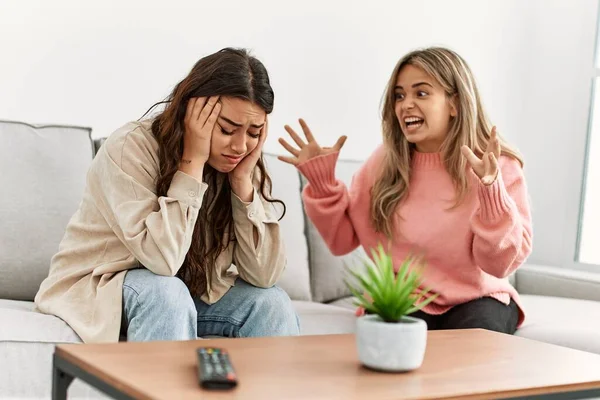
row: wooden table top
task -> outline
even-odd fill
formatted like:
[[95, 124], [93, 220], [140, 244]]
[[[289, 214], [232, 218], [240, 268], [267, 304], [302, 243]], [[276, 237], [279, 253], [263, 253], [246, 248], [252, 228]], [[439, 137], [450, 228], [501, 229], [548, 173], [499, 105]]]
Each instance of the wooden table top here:
[[[133, 397], [143, 399], [363, 399], [477, 399], [531, 395], [600, 388], [600, 355], [574, 350], [523, 338], [476, 329], [468, 330], [429, 331], [427, 348], [423, 365], [417, 370], [406, 373], [385, 373], [372, 371], [361, 366], [358, 360], [354, 335], [330, 335], [264, 338], [218, 339], [174, 342], [57, 345], [56, 354]], [[228, 350], [239, 381], [238, 388], [225, 392], [208, 391], [199, 387], [197, 376], [197, 362], [195, 349], [201, 346], [223, 347]]]

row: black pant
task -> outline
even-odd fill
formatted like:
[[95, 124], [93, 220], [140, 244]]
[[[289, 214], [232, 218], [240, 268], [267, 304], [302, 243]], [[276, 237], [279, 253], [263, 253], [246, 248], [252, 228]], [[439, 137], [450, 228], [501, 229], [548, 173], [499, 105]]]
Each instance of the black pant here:
[[519, 315], [517, 306], [511, 298], [509, 306], [491, 297], [484, 297], [455, 306], [446, 313], [439, 315], [431, 315], [422, 311], [418, 311], [410, 315], [424, 320], [427, 324], [429, 330], [480, 328], [509, 334], [513, 334], [516, 330]]

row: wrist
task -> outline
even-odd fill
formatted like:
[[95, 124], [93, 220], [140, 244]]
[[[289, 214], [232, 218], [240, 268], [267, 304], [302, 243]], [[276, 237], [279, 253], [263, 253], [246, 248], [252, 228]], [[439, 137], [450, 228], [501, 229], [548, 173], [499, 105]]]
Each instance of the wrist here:
[[493, 178], [490, 179], [485, 176], [481, 178], [480, 178], [483, 185], [485, 186], [489, 186], [493, 184], [497, 181], [499, 173], [499, 171], [496, 171], [496, 173]]
[[253, 200], [253, 196], [254, 188], [250, 179], [251, 178], [239, 178], [231, 177], [230, 182], [231, 188], [233, 193], [243, 201], [246, 202], [250, 202]]
[[195, 178], [200, 181], [202, 181], [203, 177], [204, 161], [196, 159], [191, 158], [187, 158], [184, 156], [180, 161], [178, 170], [187, 174]]

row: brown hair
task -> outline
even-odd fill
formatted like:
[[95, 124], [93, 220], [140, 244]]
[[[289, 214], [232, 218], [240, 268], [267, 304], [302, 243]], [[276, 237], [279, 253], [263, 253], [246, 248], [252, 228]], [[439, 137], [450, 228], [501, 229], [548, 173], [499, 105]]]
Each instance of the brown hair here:
[[[269, 115], [273, 110], [274, 96], [267, 71], [263, 64], [243, 49], [225, 48], [198, 61], [186, 77], [177, 84], [167, 99], [154, 105], [165, 104], [165, 109], [152, 121], [152, 131], [159, 145], [158, 155], [160, 168], [156, 182], [157, 196], [166, 196], [172, 180], [178, 169], [183, 152], [184, 118], [188, 101], [196, 97], [207, 97], [216, 95], [240, 98], [257, 104]], [[231, 200], [231, 189], [226, 174], [221, 173], [206, 164], [204, 168], [204, 181], [209, 185], [194, 230], [192, 242], [183, 264], [176, 275], [185, 282], [193, 296], [198, 297], [204, 293], [210, 284], [212, 270], [220, 253], [234, 240]], [[282, 219], [285, 214], [285, 203], [271, 197], [272, 182], [261, 156], [257, 163], [253, 179], [258, 185], [259, 192], [266, 201], [281, 204], [283, 208]]]

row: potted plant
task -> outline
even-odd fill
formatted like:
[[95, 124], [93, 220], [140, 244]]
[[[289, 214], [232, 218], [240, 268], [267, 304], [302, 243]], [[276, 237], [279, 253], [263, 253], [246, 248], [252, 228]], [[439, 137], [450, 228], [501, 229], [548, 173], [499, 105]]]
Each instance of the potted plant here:
[[385, 371], [409, 371], [421, 367], [426, 347], [427, 329], [425, 321], [408, 315], [422, 308], [435, 299], [438, 295], [430, 293], [429, 289], [421, 289], [422, 281], [421, 272], [423, 265], [420, 260], [412, 255], [406, 257], [395, 272], [392, 258], [380, 244], [376, 250], [372, 250], [373, 263], [369, 260], [363, 260], [364, 267], [363, 271], [349, 270], [352, 282], [347, 278], [346, 283], [354, 296], [355, 304], [365, 310], [365, 314], [357, 319], [356, 339], [359, 360], [365, 366], [373, 369]]

